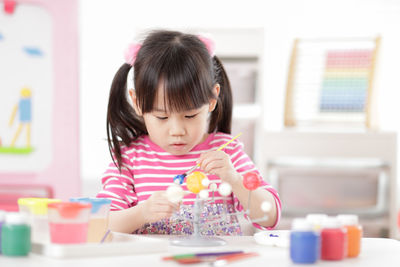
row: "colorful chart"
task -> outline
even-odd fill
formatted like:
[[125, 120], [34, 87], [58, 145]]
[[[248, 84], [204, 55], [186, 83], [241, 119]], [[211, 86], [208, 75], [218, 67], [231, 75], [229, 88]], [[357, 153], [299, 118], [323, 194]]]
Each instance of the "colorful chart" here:
[[286, 92], [284, 126], [289, 127], [344, 128], [351, 128], [360, 129], [377, 127], [377, 112], [376, 105], [377, 101], [374, 95], [374, 76], [375, 70], [378, 66], [378, 53], [382, 37], [378, 37], [314, 38], [294, 40], [288, 72]]
[[326, 60], [324, 76], [322, 81], [320, 103], [320, 112], [364, 112], [365, 108], [369, 83], [369, 76], [372, 60], [373, 50], [334, 50], [326, 52]]

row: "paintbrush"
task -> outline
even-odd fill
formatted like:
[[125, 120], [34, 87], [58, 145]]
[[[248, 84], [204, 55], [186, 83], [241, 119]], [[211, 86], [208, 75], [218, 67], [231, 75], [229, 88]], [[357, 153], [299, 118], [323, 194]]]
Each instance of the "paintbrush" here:
[[[187, 171], [185, 173], [176, 175], [173, 179], [174, 183], [181, 184], [183, 183], [185, 177], [191, 173], [201, 165], [199, 164], [197, 164], [191, 168]], [[238, 134], [227, 142], [219, 147], [216, 151], [219, 151], [226, 147], [226, 146], [239, 137], [242, 133], [240, 133]]]

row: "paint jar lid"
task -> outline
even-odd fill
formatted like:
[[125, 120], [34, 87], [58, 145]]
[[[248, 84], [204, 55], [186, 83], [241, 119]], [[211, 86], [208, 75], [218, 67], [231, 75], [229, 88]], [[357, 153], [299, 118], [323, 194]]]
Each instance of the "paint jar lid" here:
[[81, 211], [86, 209], [89, 210], [91, 209], [91, 205], [90, 203], [74, 202], [59, 202], [57, 203], [52, 203], [48, 204], [48, 208], [51, 209], [57, 210], [59, 214], [62, 218], [73, 219], [78, 217]]
[[358, 216], [354, 214], [339, 214], [337, 217], [337, 218], [343, 226], [344, 225], [357, 225], [358, 223]]
[[19, 198], [18, 201], [18, 205], [23, 206], [29, 206], [31, 202], [37, 200], [35, 199], [39, 199], [34, 197], [30, 197], [28, 198]]
[[6, 212], [2, 210], [0, 210], [0, 222], [6, 221], [5, 220]]
[[318, 213], [311, 213], [306, 216], [306, 219], [313, 224], [318, 224], [320, 225], [328, 216], [326, 214]]
[[50, 203], [54, 203], [61, 202], [61, 200], [59, 199], [42, 198], [38, 198], [28, 203], [28, 205], [32, 214], [37, 215], [47, 215], [48, 211], [48, 204]]
[[322, 228], [341, 228], [341, 224], [339, 220], [335, 217], [333, 217], [329, 216], [325, 218], [322, 223]]
[[10, 212], [6, 214], [6, 216], [5, 223], [8, 224], [15, 225], [28, 224], [28, 216], [24, 213], [14, 212]]
[[109, 205], [111, 204], [111, 200], [106, 198], [95, 198], [82, 197], [78, 198], [70, 198], [70, 202], [77, 202], [88, 203], [92, 204], [91, 213], [97, 213], [101, 207], [102, 207], [105, 205]]
[[313, 226], [311, 222], [304, 218], [295, 218], [292, 223], [292, 230], [297, 231], [313, 231]]

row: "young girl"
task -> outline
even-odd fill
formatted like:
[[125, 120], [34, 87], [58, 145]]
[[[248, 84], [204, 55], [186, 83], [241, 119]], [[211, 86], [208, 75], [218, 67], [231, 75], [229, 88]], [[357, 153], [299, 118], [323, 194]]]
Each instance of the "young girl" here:
[[[116, 74], [112, 83], [108, 105], [107, 124], [108, 143], [113, 160], [102, 178], [103, 189], [96, 197], [108, 198], [112, 200], [109, 228], [114, 231], [130, 233], [181, 234], [191, 234], [193, 230], [190, 220], [193, 216], [190, 210], [197, 195], [192, 193], [185, 196], [181, 204], [170, 202], [166, 196], [165, 190], [173, 184], [173, 177], [186, 171], [198, 163], [200, 170], [208, 175], [208, 179], [218, 186], [224, 181], [232, 185], [232, 192], [227, 200], [215, 192], [214, 201], [205, 205], [202, 211], [202, 232], [211, 235], [232, 235], [242, 233], [236, 216], [226, 216], [226, 211], [233, 213], [248, 208], [248, 191], [242, 184], [242, 175], [247, 172], [258, 171], [249, 157], [244, 153], [242, 144], [237, 139], [221, 150], [217, 151], [220, 146], [231, 139], [232, 97], [229, 80], [219, 59], [214, 54], [214, 45], [210, 39], [180, 32], [162, 30], [151, 32], [141, 44], [131, 45], [126, 52], [126, 63], [122, 65]], [[264, 181], [261, 186], [252, 192], [250, 207], [250, 218], [261, 218], [266, 214], [260, 208], [262, 202], [269, 202], [272, 207], [265, 218], [258, 226], [262, 228], [272, 229], [279, 221], [281, 205], [277, 192]], [[127, 89], [127, 76], [132, 67], [134, 72], [134, 89]], [[214, 220], [218, 216], [222, 217], [222, 222]], [[186, 182], [181, 185], [187, 191]]]

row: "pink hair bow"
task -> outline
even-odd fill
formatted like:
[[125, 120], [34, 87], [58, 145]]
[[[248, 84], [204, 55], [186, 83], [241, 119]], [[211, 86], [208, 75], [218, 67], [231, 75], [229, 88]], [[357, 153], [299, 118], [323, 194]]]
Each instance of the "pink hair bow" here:
[[213, 40], [204, 36], [200, 36], [199, 34], [198, 38], [203, 42], [207, 49], [211, 57], [213, 57], [215, 54], [215, 44]]
[[135, 43], [131, 43], [127, 48], [125, 51], [124, 58], [125, 58], [125, 62], [130, 65], [133, 66], [135, 62], [137, 55], [137, 54], [141, 47], [141, 44]]

